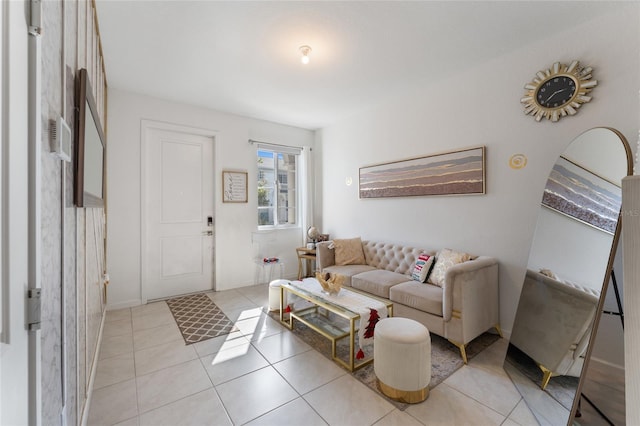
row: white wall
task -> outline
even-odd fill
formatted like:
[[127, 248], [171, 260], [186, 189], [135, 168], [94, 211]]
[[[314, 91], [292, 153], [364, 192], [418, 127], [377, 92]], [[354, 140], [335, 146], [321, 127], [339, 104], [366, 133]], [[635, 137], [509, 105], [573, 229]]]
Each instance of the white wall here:
[[613, 236], [562, 214], [541, 206], [539, 212], [536, 230], [531, 246], [528, 268], [537, 271], [544, 268], [552, 271], [562, 280], [566, 280], [601, 292], [613, 240]]
[[[435, 249], [447, 247], [495, 257], [500, 260], [500, 290], [501, 324], [505, 331], [511, 331], [542, 194], [547, 177], [558, 156], [577, 135], [592, 127], [609, 126], [619, 130], [633, 143], [636, 139], [638, 123], [639, 53], [639, 4], [629, 4], [627, 8], [568, 30], [564, 33], [503, 55], [489, 62], [464, 69], [447, 80], [425, 86], [324, 129], [321, 134], [323, 205], [323, 230], [337, 237], [361, 236], [366, 239], [398, 242]], [[424, 197], [392, 199], [358, 199], [358, 167], [477, 145], [487, 146], [487, 194], [482, 196]], [[535, 122], [533, 118], [524, 115], [519, 101], [524, 93], [523, 86], [533, 78], [536, 71], [550, 67], [555, 60], [567, 63], [574, 59], [592, 67], [599, 84], [593, 92], [593, 101], [583, 106], [577, 116], [564, 118], [558, 122]], [[529, 159], [525, 169], [513, 170], [508, 165], [510, 155], [524, 153]], [[353, 177], [354, 185], [346, 186], [344, 177]]]
[[36, 412], [28, 413], [33, 405], [30, 400], [29, 378], [33, 371], [29, 365], [29, 332], [24, 328], [27, 309], [25, 297], [28, 288], [29, 274], [28, 255], [29, 251], [28, 196], [29, 161], [28, 150], [28, 80], [29, 68], [27, 23], [24, 14], [27, 1], [17, 1], [0, 4], [0, 17], [2, 24], [0, 31], [0, 67], [0, 78], [2, 103], [6, 108], [0, 117], [0, 138], [1, 142], [0, 161], [2, 192], [0, 199], [2, 222], [0, 230], [0, 240], [2, 255], [0, 262], [0, 295], [1, 313], [0, 324], [0, 425], [25, 425], [38, 416]]
[[[216, 236], [215, 282], [217, 291], [253, 284], [255, 265], [252, 261], [251, 231], [257, 230], [257, 198], [255, 186], [250, 185], [256, 180], [256, 148], [248, 143], [249, 139], [293, 146], [314, 146], [314, 132], [306, 130], [185, 105], [110, 88], [108, 95], [107, 194], [108, 199], [107, 266], [111, 281], [108, 292], [108, 308], [131, 306], [141, 303], [140, 265], [140, 160], [141, 119], [152, 120], [215, 131], [217, 135], [214, 151], [214, 170], [218, 183], [223, 169], [246, 170], [249, 174], [249, 200], [248, 204], [222, 203], [220, 193], [216, 191], [215, 208]], [[297, 262], [294, 248], [302, 244], [302, 234], [299, 228], [289, 230], [279, 231], [278, 243], [283, 249], [286, 276], [292, 277], [297, 275]]]

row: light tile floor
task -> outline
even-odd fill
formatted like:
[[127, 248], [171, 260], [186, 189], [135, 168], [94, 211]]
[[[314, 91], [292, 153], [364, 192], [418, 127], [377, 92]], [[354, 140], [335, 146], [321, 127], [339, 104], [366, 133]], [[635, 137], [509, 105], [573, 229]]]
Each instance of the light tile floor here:
[[239, 329], [235, 332], [186, 347], [165, 302], [158, 302], [134, 308], [107, 312], [89, 415], [88, 425], [304, 425], [378, 425], [537, 425], [535, 420], [502, 367], [507, 344], [503, 338], [480, 354], [431, 391], [428, 400], [401, 411], [351, 376], [348, 372], [322, 356], [262, 312], [261, 308], [268, 304], [268, 291], [265, 285], [208, 294]]

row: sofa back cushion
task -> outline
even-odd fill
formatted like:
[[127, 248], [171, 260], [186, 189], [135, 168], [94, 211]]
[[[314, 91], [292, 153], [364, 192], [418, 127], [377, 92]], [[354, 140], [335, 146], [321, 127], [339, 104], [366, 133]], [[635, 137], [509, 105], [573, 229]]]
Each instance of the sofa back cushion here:
[[423, 249], [404, 246], [382, 242], [364, 241], [362, 244], [365, 257], [367, 264], [376, 268], [407, 275], [410, 275], [413, 270], [416, 261], [419, 255], [423, 253], [434, 254], [434, 252]]
[[334, 239], [333, 241], [335, 248], [335, 266], [352, 265], [366, 265], [361, 238], [357, 237], [358, 238], [346, 239]]

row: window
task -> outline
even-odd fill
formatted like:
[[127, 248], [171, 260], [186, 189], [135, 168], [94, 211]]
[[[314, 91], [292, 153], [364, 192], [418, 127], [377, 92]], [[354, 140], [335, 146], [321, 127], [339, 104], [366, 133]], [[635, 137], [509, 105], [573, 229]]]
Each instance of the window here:
[[297, 149], [286, 149], [286, 147], [269, 149], [259, 145], [257, 153], [258, 179], [257, 183], [258, 205], [258, 225], [268, 227], [284, 226], [297, 224], [298, 209], [297, 176], [299, 154]]

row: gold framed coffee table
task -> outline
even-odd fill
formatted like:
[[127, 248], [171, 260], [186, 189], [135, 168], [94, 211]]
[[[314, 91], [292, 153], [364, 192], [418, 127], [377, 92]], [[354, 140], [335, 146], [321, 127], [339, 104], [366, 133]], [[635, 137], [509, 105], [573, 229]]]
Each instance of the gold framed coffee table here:
[[[338, 304], [336, 300], [331, 300], [329, 296], [319, 295], [289, 283], [283, 283], [280, 287], [280, 322], [291, 330], [294, 326], [294, 318], [331, 341], [332, 347], [332, 356], [333, 360], [351, 372], [363, 367], [374, 361], [372, 356], [360, 362], [356, 362], [354, 353], [355, 347], [355, 336], [358, 331], [361, 315]], [[285, 300], [285, 292], [291, 293], [312, 304], [312, 306], [288, 312], [288, 320], [285, 316], [283, 300]], [[389, 318], [393, 316], [393, 303], [389, 301], [349, 288], [343, 288], [340, 292], [350, 292], [383, 304], [386, 306]], [[338, 341], [345, 338], [349, 338], [349, 355], [348, 362], [338, 357], [336, 346]], [[331, 319], [329, 312], [347, 321], [347, 324], [341, 324]]]

